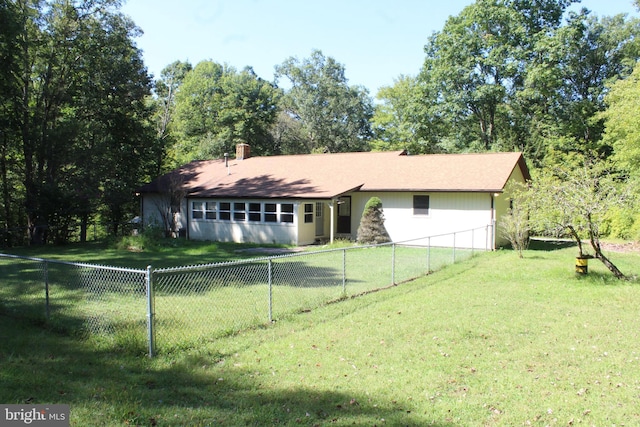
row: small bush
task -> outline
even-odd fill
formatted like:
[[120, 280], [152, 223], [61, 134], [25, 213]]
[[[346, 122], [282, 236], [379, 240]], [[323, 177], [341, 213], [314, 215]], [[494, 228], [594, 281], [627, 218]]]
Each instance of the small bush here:
[[[635, 216], [632, 210], [619, 207], [612, 207], [606, 214], [603, 223], [604, 228], [603, 233], [612, 238], [630, 239], [634, 238], [634, 228], [640, 227], [640, 224], [634, 227], [634, 226], [640, 219], [640, 215], [636, 214]], [[638, 237], [636, 233], [636, 238]]]
[[382, 201], [377, 197], [371, 197], [365, 206], [365, 207], [357, 233], [357, 243], [362, 244], [378, 244], [392, 241], [384, 225], [384, 217], [382, 207]]

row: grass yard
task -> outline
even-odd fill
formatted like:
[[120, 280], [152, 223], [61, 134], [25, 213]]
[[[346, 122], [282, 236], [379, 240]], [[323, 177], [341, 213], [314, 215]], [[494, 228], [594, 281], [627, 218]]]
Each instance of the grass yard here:
[[[451, 426], [576, 425], [640, 425], [640, 282], [617, 282], [596, 259], [589, 263], [589, 276], [577, 277], [573, 271], [575, 248], [544, 251], [527, 250], [524, 260], [511, 251], [487, 252], [418, 280], [281, 319], [274, 324], [162, 352], [153, 360], [132, 352], [118, 352], [87, 339], [70, 336], [0, 314], [0, 403], [66, 403], [71, 405], [71, 425], [84, 426], [140, 425], [149, 426], [268, 425], [368, 425]], [[615, 253], [610, 256], [625, 274], [640, 274], [640, 253]]]
[[[357, 248], [352, 246], [330, 250], [312, 247], [303, 252], [274, 258], [255, 258], [261, 254], [251, 251], [253, 257], [244, 261], [211, 263], [220, 251], [247, 254], [245, 245], [221, 245], [200, 243], [200, 250], [195, 243], [180, 241], [185, 246], [174, 248], [173, 252], [151, 251], [147, 254], [153, 265], [166, 265], [184, 257], [180, 252], [191, 254], [191, 267], [154, 269], [154, 326], [155, 348], [160, 351], [192, 347], [248, 328], [266, 324], [272, 320], [281, 320], [293, 314], [316, 308], [328, 302], [368, 292], [412, 279], [451, 263], [469, 256], [472, 252], [459, 249], [454, 253], [451, 248], [432, 248], [389, 246]], [[70, 333], [86, 333], [104, 348], [113, 347], [139, 353], [148, 352], [147, 305], [145, 293], [145, 264], [125, 266], [119, 265], [124, 271], [56, 263], [44, 263], [12, 258], [0, 258], [0, 306], [2, 312], [45, 321], [45, 276], [47, 277], [49, 304], [49, 326]], [[120, 265], [121, 257], [117, 251], [108, 250], [100, 253], [102, 264]], [[79, 248], [72, 247], [71, 253], [80, 259], [95, 261], [96, 247], [85, 246], [87, 253], [79, 257]], [[55, 259], [69, 261], [71, 257], [58, 249]], [[204, 259], [210, 261], [209, 265], [201, 265]]]

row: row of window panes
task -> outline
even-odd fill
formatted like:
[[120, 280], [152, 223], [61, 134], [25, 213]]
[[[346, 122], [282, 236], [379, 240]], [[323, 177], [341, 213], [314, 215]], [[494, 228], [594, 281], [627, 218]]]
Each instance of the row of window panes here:
[[[284, 203], [280, 204], [274, 203], [244, 202], [200, 202], [194, 201], [192, 204], [192, 219], [199, 220], [219, 220], [228, 221], [232, 219], [237, 222], [251, 221], [254, 222], [271, 222], [294, 223], [294, 205], [290, 203]], [[278, 212], [278, 205], [280, 208]]]

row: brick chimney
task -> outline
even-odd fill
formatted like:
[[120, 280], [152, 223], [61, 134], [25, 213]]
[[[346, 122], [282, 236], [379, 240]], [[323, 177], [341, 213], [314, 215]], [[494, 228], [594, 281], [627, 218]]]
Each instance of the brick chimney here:
[[248, 159], [250, 156], [250, 145], [243, 143], [241, 143], [236, 145], [236, 160], [241, 160]]

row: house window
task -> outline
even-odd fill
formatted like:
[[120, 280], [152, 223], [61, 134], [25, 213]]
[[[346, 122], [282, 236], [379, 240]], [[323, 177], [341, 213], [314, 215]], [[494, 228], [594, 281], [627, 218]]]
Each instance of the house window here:
[[203, 219], [204, 214], [203, 210], [203, 207], [204, 203], [202, 202], [192, 202], [192, 218], [195, 219]]
[[246, 217], [246, 213], [245, 211], [246, 207], [246, 203], [240, 203], [236, 202], [235, 204], [234, 202], [234, 210], [233, 217], [234, 221], [245, 221]]
[[304, 205], [304, 222], [307, 223], [313, 223], [313, 204], [309, 203]]
[[211, 220], [216, 219], [217, 207], [217, 202], [203, 202], [192, 202], [191, 208], [192, 214], [192, 218], [196, 220], [200, 220], [204, 219]]
[[221, 202], [219, 205], [219, 219], [222, 220], [230, 220], [231, 218], [231, 204], [228, 202]]
[[261, 204], [259, 203], [249, 203], [249, 218], [248, 216], [249, 221], [259, 222], [261, 219]]
[[292, 204], [284, 204], [284, 203], [280, 205], [281, 207], [280, 222], [285, 223], [293, 223], [294, 221], [294, 205]]
[[264, 221], [267, 222], [277, 222], [277, 205], [274, 203], [265, 203], [264, 206]]
[[413, 215], [429, 215], [429, 196], [419, 195], [413, 195]]
[[216, 219], [217, 203], [215, 202], [206, 202], [205, 205], [205, 219], [211, 220]]

